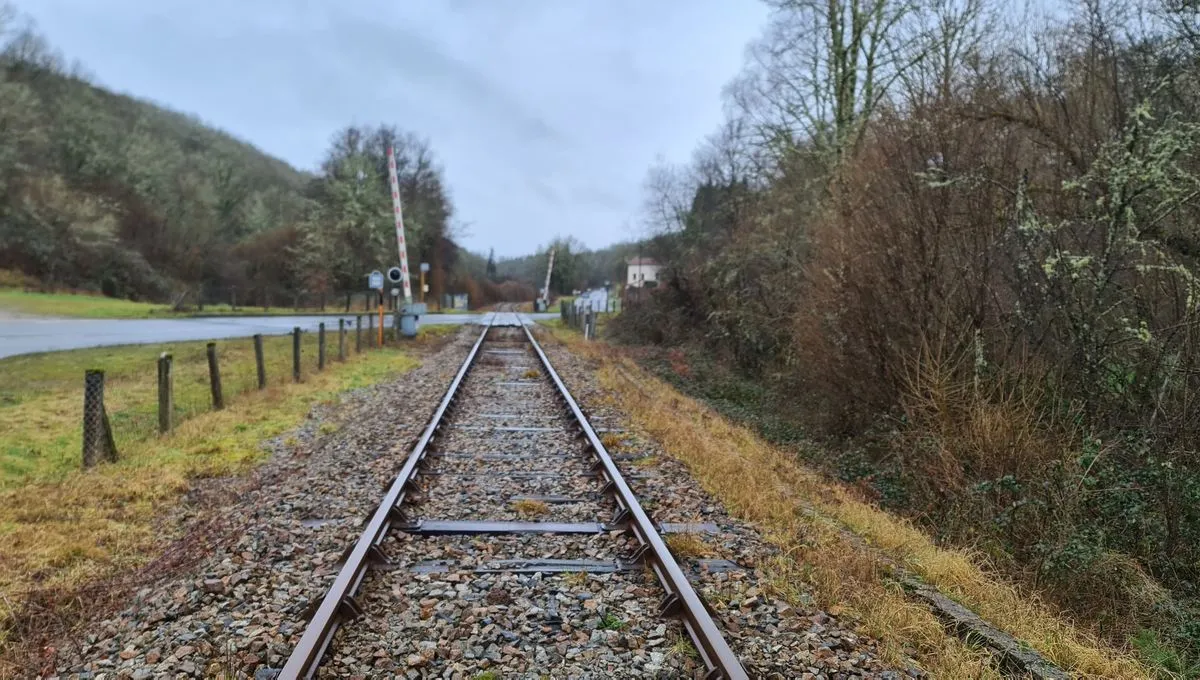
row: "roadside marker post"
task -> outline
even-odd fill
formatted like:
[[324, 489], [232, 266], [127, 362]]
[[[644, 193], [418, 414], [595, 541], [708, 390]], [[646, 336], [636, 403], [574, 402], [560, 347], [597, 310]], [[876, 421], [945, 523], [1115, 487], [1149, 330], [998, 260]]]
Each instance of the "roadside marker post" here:
[[[383, 297], [384, 279], [384, 275], [376, 269], [369, 274], [369, 288], [375, 290], [378, 296], [377, 311], [379, 323], [378, 335], [377, 338], [369, 326], [369, 335], [372, 342], [377, 341], [379, 347], [383, 347], [383, 327], [384, 301]], [[373, 317], [369, 317], [369, 322], [373, 321]], [[389, 269], [389, 277], [393, 274]]]
[[428, 291], [428, 287], [425, 282], [425, 274], [430, 271], [430, 264], [426, 262], [422, 262], [419, 266], [420, 272], [420, 302], [425, 303], [425, 295]]

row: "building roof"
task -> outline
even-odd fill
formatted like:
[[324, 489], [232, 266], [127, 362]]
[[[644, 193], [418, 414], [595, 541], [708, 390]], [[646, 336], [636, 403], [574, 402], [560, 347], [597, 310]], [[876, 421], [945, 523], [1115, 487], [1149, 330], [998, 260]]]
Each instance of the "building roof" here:
[[646, 257], [635, 257], [627, 259], [627, 264], [633, 266], [647, 265], [656, 266], [659, 264], [654, 259]]

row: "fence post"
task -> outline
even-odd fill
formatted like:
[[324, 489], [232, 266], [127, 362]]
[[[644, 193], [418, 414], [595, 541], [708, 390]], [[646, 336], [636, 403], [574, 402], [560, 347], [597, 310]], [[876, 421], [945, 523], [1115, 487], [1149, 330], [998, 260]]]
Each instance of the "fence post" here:
[[567, 304], [565, 300], [560, 300], [560, 314], [561, 320], [565, 323], [567, 320]]
[[209, 342], [206, 347], [213, 408], [217, 410], [223, 409], [224, 405], [215, 342]]
[[367, 317], [368, 323], [368, 328], [367, 339], [369, 348], [375, 346], [375, 340], [374, 323], [375, 315], [370, 313]]
[[356, 354], [362, 352], [362, 315], [356, 315], [356, 327], [355, 350]]
[[293, 377], [295, 382], [300, 382], [301, 378], [301, 331], [300, 327], [294, 327], [293, 332]]
[[85, 386], [83, 420], [83, 467], [89, 468], [103, 461], [114, 462], [117, 458], [117, 453], [110, 424], [104, 406], [104, 370], [88, 369], [85, 373]]
[[160, 433], [167, 433], [172, 429], [173, 399], [172, 355], [164, 352], [160, 356], [158, 360], [158, 420]]
[[318, 329], [318, 370], [321, 371], [325, 368], [326, 343], [325, 322], [320, 322]]
[[339, 318], [338, 323], [339, 328], [338, 357], [338, 361], [345, 361], [346, 356], [345, 351], [346, 338], [345, 323], [345, 318]]
[[266, 380], [265, 365], [263, 345], [263, 338], [261, 334], [255, 334], [253, 337], [257, 374], [257, 385], [260, 390], [266, 388]]

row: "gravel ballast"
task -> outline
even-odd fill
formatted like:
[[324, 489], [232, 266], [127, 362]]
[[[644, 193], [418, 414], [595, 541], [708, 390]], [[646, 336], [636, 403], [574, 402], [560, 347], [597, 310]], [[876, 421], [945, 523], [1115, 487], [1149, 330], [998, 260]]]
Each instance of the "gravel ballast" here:
[[[464, 328], [453, 341], [396, 381], [351, 392], [336, 407], [318, 408], [299, 431], [269, 442], [274, 454], [234, 503], [208, 510], [237, 520], [241, 527], [191, 569], [141, 590], [124, 610], [89, 627], [94, 632], [60, 649], [58, 671], [64, 678], [275, 677], [339, 568], [344, 550], [354, 543], [479, 332]], [[705, 671], [680, 622], [656, 615], [663, 592], [651, 571], [630, 561], [637, 541], [616, 530], [589, 534], [501, 534], [425, 536], [394, 530], [380, 544], [392, 563], [368, 572], [356, 598], [364, 614], [340, 627], [317, 675], [330, 678], [701, 678]], [[617, 464], [654, 520], [695, 526], [686, 538], [704, 554], [677, 556], [752, 678], [918, 677], [914, 670], [883, 668], [873, 643], [826, 611], [791, 606], [773, 596], [754, 568], [775, 551], [750, 528], [733, 519], [651, 440], [630, 430], [624, 411], [609, 404], [584, 362], [558, 343], [545, 343], [550, 360], [598, 429], [623, 439]], [[404, 512], [413, 519], [607, 523], [616, 509], [590, 471], [591, 463], [520, 330], [496, 328], [464, 384], [460, 405], [439, 439], [420, 493]]]

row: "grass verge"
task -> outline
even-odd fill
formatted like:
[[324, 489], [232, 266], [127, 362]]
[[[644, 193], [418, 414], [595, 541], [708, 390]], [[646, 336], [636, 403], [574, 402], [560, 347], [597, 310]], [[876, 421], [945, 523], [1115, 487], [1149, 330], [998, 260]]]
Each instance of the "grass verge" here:
[[910, 523], [863, 501], [850, 488], [830, 481], [799, 462], [798, 455], [767, 443], [748, 428], [730, 422], [707, 406], [684, 395], [605, 344], [581, 341], [577, 333], [553, 331], [579, 353], [599, 362], [598, 381], [622, 403], [637, 403], [640, 407], [628, 411], [634, 424], [661, 442], [667, 453], [685, 463], [704, 487], [736, 516], [754, 524], [767, 540], [781, 547], [781, 556], [761, 568], [779, 593], [791, 602], [803, 602], [810, 592], [822, 607], [835, 611], [844, 609], [856, 616], [863, 632], [879, 640], [884, 659], [896, 664], [909, 655], [935, 678], [986, 678], [994, 675], [983, 654], [948, 636], [939, 622], [924, 607], [911, 601], [889, 577], [888, 559], [925, 579], [990, 622], [1026, 643], [1064, 670], [1090, 677], [1147, 679], [1152, 673], [1129, 654], [1105, 645], [1057, 616], [1038, 599], [987, 573], [969, 552], [942, 548]]
[[227, 304], [204, 305], [203, 310], [174, 311], [169, 305], [133, 301], [83, 293], [45, 293], [0, 287], [0, 311], [12, 312], [20, 315], [77, 318], [144, 319], [243, 316], [334, 315], [373, 313], [356, 307], [352, 312], [342, 312], [341, 308], [331, 305], [324, 311], [314, 308], [297, 310], [290, 307], [271, 307], [241, 306], [235, 309]]
[[[266, 338], [269, 384], [266, 390], [253, 389], [255, 377], [250, 339], [218, 342], [226, 391], [226, 409], [207, 411], [207, 375], [201, 367], [204, 343], [106, 348], [0, 360], [4, 388], [0, 395], [0, 447], [6, 463], [0, 475], [0, 644], [4, 643], [5, 623], [32, 589], [67, 589], [146, 564], [158, 544], [154, 522], [189, 486], [192, 479], [242, 473], [267, 457], [260, 443], [297, 426], [316, 403], [332, 401], [340, 392], [388, 379], [417, 365], [408, 346], [391, 347], [350, 356], [345, 363], [331, 361], [324, 372], [315, 372], [315, 338], [306, 338], [303, 382], [291, 382], [289, 338]], [[121, 459], [85, 472], [78, 469], [82, 369], [101, 365], [109, 371], [106, 399]], [[157, 436], [154, 398], [155, 356], [167, 348], [175, 353], [177, 414], [187, 417], [167, 436]], [[440, 330], [425, 335], [430, 338], [446, 333]]]

